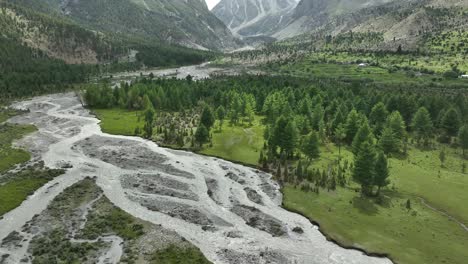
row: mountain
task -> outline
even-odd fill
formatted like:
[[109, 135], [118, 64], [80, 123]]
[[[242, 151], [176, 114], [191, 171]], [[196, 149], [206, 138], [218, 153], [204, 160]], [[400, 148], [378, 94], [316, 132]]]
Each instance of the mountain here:
[[239, 44], [224, 24], [209, 11], [204, 0], [76, 0], [4, 0], [40, 11], [47, 14], [68, 19], [83, 27], [108, 34], [116, 34], [130, 37], [181, 45], [192, 48], [221, 50], [238, 48]]
[[468, 21], [468, 1], [452, 0], [331, 0], [302, 0], [297, 6], [292, 17], [287, 26], [273, 34], [274, 38], [283, 39], [293, 37], [297, 40], [325, 39], [325, 36], [335, 37], [352, 32], [351, 36], [361, 35], [371, 39], [371, 43], [363, 39], [357, 44], [355, 40], [351, 43], [347, 40], [349, 48], [364, 49], [395, 49], [399, 46], [415, 50], [425, 45], [434, 38], [443, 33], [458, 31], [465, 32]]
[[270, 36], [279, 30], [285, 27], [294, 13], [294, 9], [297, 4], [297, 0], [221, 0], [213, 9], [212, 11], [218, 18], [224, 22], [233, 33], [235, 35], [243, 38], [264, 37]]
[[[213, 53], [205, 51], [187, 48], [151, 37], [145, 38], [137, 34], [128, 34], [98, 30], [97, 27], [85, 26], [66, 14], [66, 9], [51, 9], [53, 0], [36, 2], [0, 0], [0, 103], [13, 97], [29, 96], [47, 92], [56, 92], [69, 89], [71, 85], [88, 81], [91, 76], [99, 75], [103, 72], [109, 72], [139, 69], [143, 67], [173, 66], [191, 64], [197, 64], [212, 58]], [[75, 4], [80, 1], [74, 0]]]

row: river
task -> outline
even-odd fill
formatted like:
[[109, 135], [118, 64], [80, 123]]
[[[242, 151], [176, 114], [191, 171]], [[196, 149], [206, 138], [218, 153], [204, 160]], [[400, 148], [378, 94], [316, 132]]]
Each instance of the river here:
[[[365, 256], [362, 252], [343, 248], [327, 240], [309, 220], [297, 214], [289, 212], [281, 207], [282, 197], [278, 185], [269, 174], [219, 159], [163, 148], [150, 141], [135, 137], [110, 135], [102, 132], [98, 120], [83, 107], [74, 93], [65, 93], [38, 97], [13, 104], [13, 108], [30, 109], [29, 113], [12, 118], [9, 122], [36, 125], [39, 131], [15, 143], [33, 152], [33, 159], [43, 160], [49, 168], [60, 168], [64, 163], [72, 166], [66, 172], [39, 189], [17, 208], [5, 215], [0, 221], [0, 241], [13, 231], [19, 231], [24, 224], [43, 211], [52, 200], [66, 188], [88, 176], [97, 178], [97, 183], [110, 201], [131, 215], [175, 231], [200, 249], [211, 262], [218, 263], [329, 263], [355, 264], [392, 263], [389, 259]], [[0, 249], [0, 255], [10, 254], [5, 263], [17, 263], [23, 258], [27, 248], [27, 240], [23, 248], [16, 250]], [[195, 68], [189, 68], [192, 75], [203, 79], [207, 75], [197, 75]], [[119, 252], [118, 248], [109, 252]], [[184, 68], [177, 73], [185, 72]]]

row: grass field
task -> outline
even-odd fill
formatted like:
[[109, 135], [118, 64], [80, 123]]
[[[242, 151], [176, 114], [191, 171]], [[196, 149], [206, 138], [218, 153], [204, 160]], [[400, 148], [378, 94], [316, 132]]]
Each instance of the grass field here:
[[[3, 123], [4, 122], [15, 115], [16, 113], [15, 111], [9, 110], [0, 110], [0, 123]], [[2, 107], [0, 104], [0, 108]]]
[[17, 173], [12, 177], [5, 183], [0, 183], [0, 216], [19, 206], [24, 200], [36, 190], [54, 178], [58, 176], [63, 173], [61, 170], [35, 169], [25, 170]]
[[211, 264], [200, 251], [199, 249], [193, 247], [183, 248], [177, 247], [176, 245], [172, 245], [167, 248], [156, 252], [152, 255], [151, 263], [156, 264]]
[[[263, 139], [264, 127], [261, 123], [261, 118], [257, 116], [250, 127], [247, 123], [243, 126], [231, 126], [227, 120], [223, 124], [222, 130], [218, 132], [219, 123], [217, 122], [212, 132], [213, 138], [213, 146], [211, 147], [206, 143], [200, 153], [215, 156], [229, 160], [242, 162], [247, 164], [256, 165], [260, 155], [260, 151], [263, 147]], [[94, 109], [93, 111], [101, 121], [101, 129], [106, 133], [121, 135], [134, 135], [135, 127], [143, 128], [144, 122], [138, 121], [140, 112], [134, 111], [129, 111], [117, 109]]]
[[457, 65], [460, 70], [464, 72], [468, 72], [468, 64], [466, 58], [462, 53], [455, 55], [442, 54], [426, 56], [420, 55], [396, 54], [388, 54], [384, 56], [377, 56], [373, 53], [363, 53], [359, 54], [346, 52], [316, 52], [309, 55], [306, 60], [311, 61], [318, 61], [334, 63], [350, 63], [357, 64], [360, 62], [377, 63], [382, 67], [387, 69], [395, 66], [403, 68], [409, 68], [417, 70], [422, 69], [431, 70], [439, 74], [452, 69], [452, 65]]
[[[440, 167], [437, 151], [422, 151], [416, 148], [411, 148], [409, 154], [409, 160], [390, 159], [391, 173], [391, 187], [384, 192], [385, 198], [382, 203], [377, 203], [375, 199], [363, 198], [352, 188], [339, 188], [335, 191], [328, 192], [324, 189], [318, 194], [305, 192], [290, 186], [284, 187], [284, 206], [293, 211], [299, 212], [321, 224], [322, 231], [330, 237], [348, 246], [353, 246], [365, 249], [372, 252], [387, 253], [398, 263], [455, 263], [465, 263], [468, 256], [468, 232], [462, 228], [460, 224], [450, 219], [445, 213], [466, 224], [468, 223], [466, 201], [468, 185], [468, 175], [461, 174], [461, 165], [464, 161], [460, 157], [460, 151], [447, 150], [447, 159], [444, 169]], [[314, 163], [313, 167], [326, 168], [330, 162], [338, 158], [335, 146], [329, 146], [328, 150], [323, 147], [321, 159]], [[352, 161], [352, 154], [345, 149], [342, 153], [343, 158]], [[412, 205], [412, 210], [406, 210], [406, 202], [409, 198]], [[422, 202], [421, 198], [427, 201], [431, 208]], [[350, 187], [358, 187], [352, 183]], [[439, 169], [441, 174], [439, 179]]]
[[350, 64], [320, 63], [306, 59], [293, 65], [284, 66], [283, 65], [279, 71], [284, 74], [292, 75], [300, 77], [309, 77], [311, 76], [319, 78], [336, 78], [344, 81], [353, 80], [366, 80], [370, 82], [392, 85], [401, 83], [408, 84], [415, 84], [420, 85], [423, 83], [433, 85], [441, 85], [439, 84], [468, 87], [468, 80], [462, 79], [446, 79], [439, 75], [424, 74], [419, 76], [401, 70], [390, 73], [387, 69], [381, 67], [373, 66], [359, 67], [358, 63]]
[[[0, 178], [0, 216], [17, 207], [31, 194], [40, 187], [61, 173], [60, 171], [48, 170], [33, 170], [27, 169], [12, 175], [9, 174]], [[25, 125], [17, 125], [5, 124], [0, 126], [0, 174], [4, 173], [11, 169], [16, 165], [26, 162], [30, 159], [30, 155], [27, 151], [13, 148], [11, 143], [15, 140], [19, 139], [36, 130], [35, 126]], [[0, 112], [0, 117], [4, 117], [5, 120], [13, 115], [12, 114]]]
[[111, 134], [133, 136], [136, 128], [138, 127], [143, 128], [144, 123], [143, 119], [137, 117], [142, 113], [138, 111], [129, 111], [121, 109], [93, 109], [93, 111], [101, 121], [100, 125], [103, 132]]
[[340, 188], [335, 192], [329, 192], [323, 191], [318, 195], [314, 193], [307, 193], [289, 186], [283, 189], [284, 195], [284, 207], [298, 212], [320, 223], [322, 232], [337, 241], [348, 246], [363, 248], [370, 252], [387, 253], [398, 263], [414, 264], [439, 263], [463, 264], [468, 257], [468, 233], [457, 224], [439, 213], [435, 212], [421, 204], [418, 200], [412, 200], [412, 210], [407, 210], [405, 206], [408, 197], [391, 192], [385, 193], [390, 197], [383, 206], [377, 204], [373, 201], [361, 197], [353, 190]]
[[[448, 79], [443, 77], [443, 73], [452, 69], [452, 65], [457, 65], [458, 69], [464, 72], [468, 72], [468, 63], [464, 55], [449, 55], [441, 57], [429, 57], [392, 54], [382, 57], [376, 57], [373, 53], [365, 54], [352, 54], [344, 52], [335, 53], [321, 52], [311, 54], [300, 60], [293, 63], [280, 66], [272, 66], [266, 70], [300, 77], [337, 78], [345, 81], [354, 80], [365, 80], [380, 84], [412, 84], [420, 86], [423, 84], [430, 86], [446, 85], [457, 87], [468, 87], [468, 80], [464, 79]], [[434, 71], [434, 74], [419, 74], [419, 72]], [[364, 62], [369, 65], [360, 68], [359, 64]]]
[[[284, 206], [288, 209], [298, 212], [321, 224], [322, 230], [330, 237], [346, 245], [363, 248], [371, 252], [386, 253], [398, 263], [410, 264], [437, 263], [464, 263], [468, 255], [468, 232], [461, 227], [460, 223], [468, 224], [468, 208], [466, 204], [468, 189], [468, 175], [462, 172], [462, 164], [466, 162], [461, 156], [461, 150], [446, 148], [447, 157], [443, 168], [439, 160], [439, 151], [425, 151], [410, 145], [408, 159], [391, 158], [389, 163], [391, 168], [391, 185], [384, 191], [385, 197], [379, 204], [375, 199], [362, 198], [354, 189], [357, 185], [351, 183], [348, 187], [329, 192], [322, 190], [318, 195], [312, 192], [305, 192], [288, 185], [284, 189]], [[200, 153], [240, 162], [256, 165], [262, 148], [264, 127], [261, 123], [261, 117], [257, 116], [252, 126], [231, 126], [228, 121], [224, 122], [222, 130], [217, 130], [218, 122], [212, 132], [213, 144], [206, 144]], [[103, 129], [117, 134], [122, 131], [130, 133], [138, 125], [136, 113], [112, 110], [106, 110], [97, 114], [103, 117]], [[332, 143], [322, 147], [322, 156], [311, 167], [325, 169], [338, 158], [338, 150]], [[352, 161], [354, 156], [345, 148], [342, 152], [342, 160]], [[406, 208], [407, 199], [411, 201], [412, 207], [410, 211]], [[127, 126], [125, 131], [119, 126]], [[448, 215], [457, 220], [450, 219]]]
[[12, 125], [0, 125], [0, 173], [4, 172], [10, 169], [17, 164], [19, 164], [28, 161], [30, 158], [30, 154], [24, 150], [12, 148], [11, 144], [15, 140], [19, 139], [28, 134], [36, 130], [34, 126]]
[[[261, 118], [257, 116], [251, 126], [231, 126], [227, 120], [224, 123], [221, 132], [214, 130], [213, 135], [213, 146], [209, 148], [208, 143], [201, 152], [202, 154], [217, 156], [228, 160], [239, 161], [247, 164], [256, 165], [258, 162], [263, 145], [263, 141], [264, 127], [261, 123]], [[216, 123], [214, 127], [218, 127], [218, 123]]]

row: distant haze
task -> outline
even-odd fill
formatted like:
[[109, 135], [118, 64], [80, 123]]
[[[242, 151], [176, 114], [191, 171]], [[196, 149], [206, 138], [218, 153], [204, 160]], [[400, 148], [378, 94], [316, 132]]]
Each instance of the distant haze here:
[[209, 9], [211, 10], [216, 4], [220, 2], [220, 0], [205, 0], [207, 4]]

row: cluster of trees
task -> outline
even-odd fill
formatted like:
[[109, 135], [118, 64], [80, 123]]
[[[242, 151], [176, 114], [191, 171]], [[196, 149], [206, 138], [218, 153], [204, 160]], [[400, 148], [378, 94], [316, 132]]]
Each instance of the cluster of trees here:
[[[393, 89], [383, 89], [373, 84], [346, 83], [335, 80], [314, 80], [276, 76], [241, 76], [237, 77], [221, 77], [197, 82], [171, 79], [159, 80], [143, 79], [133, 84], [125, 84], [113, 90], [106, 86], [93, 86], [88, 89], [86, 97], [90, 105], [96, 107], [113, 107], [117, 106], [129, 109], [144, 109], [149, 104], [155, 109], [167, 111], [179, 111], [198, 107], [203, 102], [200, 123], [194, 136], [199, 144], [207, 142], [216, 119], [227, 120], [235, 125], [239, 122], [250, 121], [257, 115], [264, 115], [265, 135], [265, 146], [260, 155], [259, 163], [266, 168], [277, 171], [280, 175], [306, 175], [298, 178], [307, 179], [311, 162], [320, 156], [319, 146], [332, 141], [340, 148], [347, 144], [355, 156], [355, 165], [347, 167], [355, 181], [361, 183], [363, 193], [367, 195], [378, 194], [380, 189], [388, 184], [387, 155], [406, 155], [409, 145], [413, 143], [421, 147], [434, 147], [436, 140], [466, 149], [468, 145], [468, 127], [463, 125], [467, 121], [468, 101], [462, 90], [446, 93], [442, 90], [437, 91], [420, 89], [412, 92], [410, 87], [399, 87], [399, 93], [395, 93]], [[301, 160], [300, 169], [291, 166]], [[323, 182], [340, 182], [336, 176], [334, 180], [326, 180]]]

